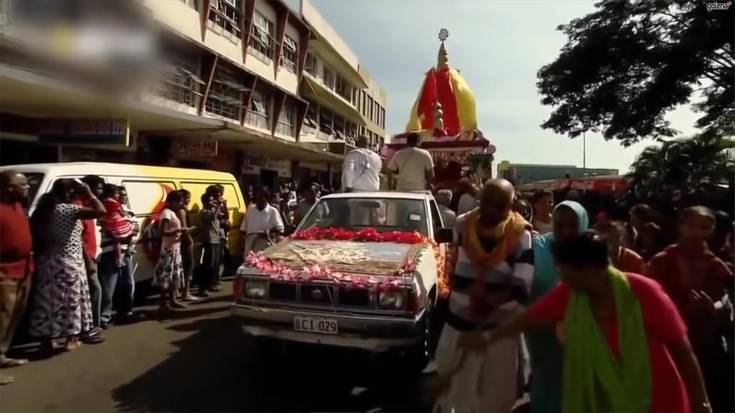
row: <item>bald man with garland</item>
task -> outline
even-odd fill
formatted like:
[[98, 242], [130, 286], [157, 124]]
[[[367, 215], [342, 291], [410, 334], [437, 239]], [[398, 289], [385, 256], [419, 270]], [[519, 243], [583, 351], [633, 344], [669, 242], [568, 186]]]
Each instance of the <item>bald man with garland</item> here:
[[486, 348], [482, 353], [470, 350], [473, 339], [488, 336], [490, 332], [524, 309], [534, 273], [531, 226], [522, 216], [512, 210], [515, 193], [512, 183], [501, 179], [494, 179], [486, 182], [481, 191], [480, 206], [458, 217], [454, 230], [452, 289], [449, 298], [449, 313], [437, 349], [436, 361], [439, 376], [450, 378], [435, 407], [435, 412], [469, 412], [474, 411], [506, 413], [511, 411], [517, 397], [521, 377], [520, 336], [511, 337]]

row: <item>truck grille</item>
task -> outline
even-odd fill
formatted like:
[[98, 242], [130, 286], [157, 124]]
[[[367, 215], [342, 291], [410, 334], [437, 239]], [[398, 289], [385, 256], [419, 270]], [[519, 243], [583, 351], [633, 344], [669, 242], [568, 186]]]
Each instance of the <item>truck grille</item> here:
[[369, 307], [370, 303], [369, 290], [362, 288], [352, 288], [340, 287], [339, 292], [339, 304], [342, 305], [352, 306]]
[[295, 284], [289, 283], [270, 282], [269, 287], [269, 295], [270, 299], [275, 300], [291, 301], [295, 301], [297, 297], [297, 289]]
[[268, 291], [268, 299], [278, 301], [322, 305], [337, 305], [355, 307], [363, 307], [368, 308], [372, 307], [369, 290], [364, 288], [351, 288], [342, 286], [302, 283], [270, 281]]
[[316, 285], [301, 285], [300, 290], [302, 302], [322, 304], [333, 304], [336, 290], [334, 286]]

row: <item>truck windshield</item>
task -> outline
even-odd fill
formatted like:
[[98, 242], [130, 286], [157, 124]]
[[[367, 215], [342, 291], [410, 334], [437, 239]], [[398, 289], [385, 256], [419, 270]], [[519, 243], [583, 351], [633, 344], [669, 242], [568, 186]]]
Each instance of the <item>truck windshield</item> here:
[[301, 228], [303, 230], [315, 226], [324, 228], [333, 227], [354, 230], [371, 227], [383, 232], [388, 231], [417, 231], [423, 235], [428, 235], [427, 218], [427, 213], [424, 200], [414, 199], [389, 199], [367, 198], [332, 198], [330, 199], [321, 199], [304, 219]]

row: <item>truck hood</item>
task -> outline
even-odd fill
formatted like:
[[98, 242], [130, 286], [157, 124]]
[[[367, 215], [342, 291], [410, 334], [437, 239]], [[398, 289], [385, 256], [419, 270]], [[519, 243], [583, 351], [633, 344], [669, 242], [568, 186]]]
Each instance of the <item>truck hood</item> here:
[[415, 262], [424, 248], [421, 244], [403, 244], [387, 242], [366, 242], [319, 240], [285, 240], [264, 252], [265, 256], [271, 260], [295, 269], [302, 268], [313, 265], [321, 265], [326, 266], [333, 270], [348, 273], [374, 275], [395, 275], [407, 263]]

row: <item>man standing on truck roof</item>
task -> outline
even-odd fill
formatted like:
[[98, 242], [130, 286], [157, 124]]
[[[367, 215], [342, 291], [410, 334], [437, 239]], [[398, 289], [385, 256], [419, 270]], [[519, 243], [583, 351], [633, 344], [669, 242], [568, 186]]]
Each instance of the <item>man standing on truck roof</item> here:
[[434, 163], [431, 154], [427, 151], [419, 147], [420, 143], [420, 137], [418, 133], [412, 133], [407, 136], [406, 140], [408, 147], [397, 152], [390, 160], [387, 167], [389, 175], [398, 174], [396, 188], [400, 192], [409, 192], [424, 191], [428, 189], [434, 178]]
[[380, 183], [380, 174], [382, 167], [382, 161], [379, 155], [368, 148], [368, 138], [362, 135], [357, 138], [356, 144], [357, 148], [349, 152], [346, 156], [343, 164], [342, 175], [343, 192], [370, 192], [379, 191]]

